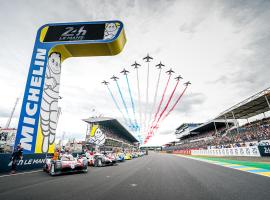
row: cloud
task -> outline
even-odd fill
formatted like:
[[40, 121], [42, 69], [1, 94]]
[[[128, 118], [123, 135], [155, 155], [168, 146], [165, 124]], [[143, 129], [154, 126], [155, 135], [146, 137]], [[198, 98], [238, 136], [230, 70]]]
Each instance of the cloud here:
[[180, 99], [179, 105], [175, 108], [175, 112], [182, 113], [193, 113], [196, 106], [202, 106], [203, 102], [204, 104], [206, 100], [207, 99], [205, 95], [201, 93], [192, 93], [188, 95], [184, 95], [182, 98], [182, 102]]
[[242, 27], [247, 25], [258, 18], [262, 14], [269, 11], [270, 3], [269, 1], [261, 0], [254, 1], [252, 0], [240, 0], [236, 1], [232, 0], [228, 0], [220, 2], [221, 12], [222, 17], [230, 19], [233, 23], [234, 23], [241, 29]]
[[[134, 0], [129, 1], [121, 0], [112, 1], [108, 0], [78, 0], [42, 1], [28, 0], [27, 3], [17, 0], [1, 2], [0, 19], [2, 26], [0, 40], [1, 44], [0, 55], [0, 84], [1, 94], [0, 117], [7, 117], [10, 112], [9, 105], [18, 96], [22, 97], [26, 80], [36, 32], [42, 24], [58, 22], [104, 20], [118, 19], [124, 22], [127, 39], [127, 43], [123, 52], [117, 56], [109, 57], [72, 58], [64, 62], [61, 80], [60, 95], [64, 97], [59, 103], [63, 111], [58, 128], [59, 135], [65, 130], [71, 135], [80, 137], [85, 131], [85, 124], [80, 120], [90, 115], [91, 108], [95, 107], [100, 112], [107, 116], [122, 118], [111, 99], [109, 92], [99, 83], [104, 79], [108, 81], [113, 74], [119, 75], [119, 81], [126, 99], [130, 100], [124, 78], [119, 73], [124, 66], [131, 72], [129, 76], [136, 105], [138, 100], [136, 74], [130, 64], [136, 60], [143, 65], [140, 70], [140, 80], [142, 95], [142, 108], [150, 107], [152, 105], [158, 72], [153, 66], [161, 60], [166, 66], [163, 72], [171, 67], [185, 78], [193, 83], [175, 110], [162, 127], [160, 135], [166, 135], [184, 121], [188, 122], [205, 121], [234, 104], [269, 86], [270, 62], [269, 54], [270, 50], [270, 1], [254, 0], [237, 1], [232, 0], [216, 1], [164, 1], [150, 0], [146, 1]], [[150, 67], [149, 105], [146, 99], [146, 73], [147, 65], [141, 60], [148, 52], [155, 58]], [[166, 74], [162, 73], [159, 98], [167, 78]], [[123, 106], [113, 82], [111, 87], [120, 105]], [[5, 118], [1, 118], [1, 124], [5, 123]], [[170, 85], [166, 99], [172, 88]], [[131, 106], [128, 102], [128, 108], [131, 113]], [[15, 114], [18, 116], [19, 105]]]

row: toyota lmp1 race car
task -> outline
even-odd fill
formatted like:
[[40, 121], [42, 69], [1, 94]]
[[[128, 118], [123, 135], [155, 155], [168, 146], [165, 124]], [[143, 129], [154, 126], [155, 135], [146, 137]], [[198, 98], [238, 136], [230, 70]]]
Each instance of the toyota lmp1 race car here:
[[81, 156], [83, 156], [87, 159], [88, 165], [89, 166], [94, 166], [94, 153], [92, 152], [86, 152], [86, 153]]
[[51, 158], [46, 158], [45, 164], [43, 170], [47, 172], [52, 176], [66, 173], [75, 172], [82, 172], [87, 173], [88, 171], [88, 166], [87, 159], [86, 159], [82, 157], [75, 158], [70, 154], [66, 155], [65, 153], [64, 155], [62, 155], [60, 159], [54, 160]]
[[117, 160], [115, 156], [112, 154], [106, 154], [108, 153], [100, 154], [98, 153], [94, 155], [94, 166], [97, 167], [102, 167], [108, 165], [112, 165], [116, 164]]

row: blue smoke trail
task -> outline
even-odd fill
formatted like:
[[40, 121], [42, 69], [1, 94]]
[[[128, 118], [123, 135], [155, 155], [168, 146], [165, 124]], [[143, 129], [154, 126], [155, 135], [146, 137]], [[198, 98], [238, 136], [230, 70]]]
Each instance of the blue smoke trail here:
[[125, 75], [127, 84], [128, 85], [128, 89], [131, 102], [132, 106], [133, 113], [134, 121], [136, 127], [136, 131], [140, 130], [139, 129], [139, 126], [137, 122], [135, 111], [135, 107], [134, 102], [132, 95], [130, 86], [128, 77], [129, 76]]
[[125, 108], [126, 113], [128, 117], [129, 122], [132, 127], [133, 130], [134, 126], [134, 125], [131, 120], [128, 110], [127, 106], [122, 93], [120, 87], [118, 83], [118, 81], [115, 81], [120, 95], [121, 97], [122, 102]]
[[107, 86], [108, 90], [113, 100], [116, 107], [121, 114], [124, 120], [126, 125], [128, 125], [128, 122], [124, 114], [121, 110], [112, 92], [108, 85]]

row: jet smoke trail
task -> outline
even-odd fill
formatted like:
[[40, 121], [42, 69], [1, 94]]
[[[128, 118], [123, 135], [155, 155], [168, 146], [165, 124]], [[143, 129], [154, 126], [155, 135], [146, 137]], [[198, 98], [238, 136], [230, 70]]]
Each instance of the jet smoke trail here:
[[127, 74], [125, 75], [126, 79], [126, 80], [128, 87], [129, 94], [132, 106], [133, 113], [134, 121], [136, 127], [136, 131], [138, 131], [138, 126], [139, 128], [137, 121], [135, 113], [135, 107], [132, 95], [130, 86], [129, 81]]
[[158, 108], [155, 114], [154, 119], [151, 124], [150, 129], [151, 129], [153, 125], [156, 120], [158, 114], [160, 110], [162, 104], [164, 100], [165, 94], [167, 90], [167, 88], [169, 84], [171, 76], [171, 74], [170, 74], [167, 81], [166, 85], [163, 92], [162, 97], [159, 104]]
[[139, 75], [138, 68], [136, 69], [137, 81], [137, 88], [138, 94], [139, 108], [139, 116], [140, 120], [139, 118], [140, 122], [140, 128], [139, 126], [141, 132], [142, 119], [142, 115], [141, 104], [141, 95], [140, 90], [139, 79]]
[[110, 94], [117, 109], [121, 114], [124, 120], [126, 125], [128, 126], [129, 124], [124, 114], [121, 110], [112, 92], [108, 85], [107, 84], [107, 88]]
[[119, 85], [117, 80], [115, 81], [117, 86], [118, 90], [119, 93], [123, 104], [125, 108], [126, 113], [128, 117], [128, 119], [133, 129], [134, 127], [134, 125], [131, 120], [128, 110], [127, 106], [122, 93]]
[[147, 115], [148, 109], [149, 99], [149, 95], [148, 97], [149, 93], [148, 95], [149, 89], [149, 63], [148, 61], [147, 70], [147, 79], [146, 94], [146, 105], [144, 115], [144, 132], [146, 128]]
[[142, 124], [142, 109], [141, 105], [142, 107], [141, 102], [141, 93], [140, 89], [139, 74], [138, 69], [136, 69], [137, 75], [137, 86], [138, 94], [139, 106], [139, 110], [140, 124], [140, 128]]
[[153, 61], [153, 58], [149, 56], [149, 54], [147, 54], [147, 56], [142, 59], [144, 60], [148, 63], [147, 68], [147, 79], [146, 94], [146, 105], [144, 111], [145, 111], [144, 114], [144, 122], [143, 120], [144, 128], [144, 132], [146, 128], [147, 115], [149, 108], [148, 110], [149, 102], [149, 67], [150, 69], [149, 63], [152, 59]]
[[167, 109], [173, 97], [177, 87], [179, 83], [179, 80], [177, 80], [177, 82], [168, 100], [160, 115], [159, 116], [159, 117], [153, 129], [152, 130], [153, 132], [155, 128], [158, 124], [161, 118]]
[[141, 95], [139, 81], [139, 75], [138, 68], [140, 67], [137, 67], [142, 65], [138, 64], [135, 60], [134, 64], [130, 65], [134, 67], [134, 69], [136, 69], [137, 85], [138, 98], [139, 116], [139, 121], [138, 130], [139, 140], [141, 144], [142, 142], [141, 131], [142, 121], [142, 117], [141, 102]]
[[157, 96], [160, 80], [160, 79], [162, 68], [159, 68], [159, 73], [156, 85], [155, 93], [154, 97], [154, 101], [152, 106], [150, 116], [147, 124], [148, 126], [148, 131], [150, 127], [150, 122], [152, 118], [153, 113], [155, 105], [156, 105]]
[[[188, 86], [186, 85], [185, 89], [183, 91], [179, 96], [175, 103], [174, 103], [172, 107], [164, 116], [159, 124], [166, 119], [169, 115], [175, 108], [176, 106], [179, 102], [186, 90]], [[153, 136], [149, 134], [148, 139], [143, 142], [145, 143]], [[156, 125], [157, 128], [156, 129], [160, 128], [158, 127], [160, 126]]]
[[162, 121], [167, 117], [168, 117], [169, 114], [173, 111], [180, 100], [185, 92], [188, 86], [187, 85], [176, 101], [172, 107], [168, 112], [163, 118]]

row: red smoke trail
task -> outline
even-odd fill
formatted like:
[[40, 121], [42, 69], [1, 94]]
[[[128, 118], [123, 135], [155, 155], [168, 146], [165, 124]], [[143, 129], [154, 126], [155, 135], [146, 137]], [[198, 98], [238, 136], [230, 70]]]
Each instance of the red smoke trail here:
[[178, 79], [173, 90], [165, 106], [160, 114], [158, 119], [154, 126], [154, 127], [151, 128], [149, 133], [152, 134], [154, 133], [154, 129], [157, 129], [157, 125], [158, 125], [161, 118], [167, 109], [173, 97], [179, 83], [179, 81]]
[[[184, 94], [188, 86], [187, 85], [179, 96], [178, 98], [170, 110], [166, 113], [162, 119], [162, 121], [160, 123], [166, 119], [164, 118], [167, 118], [170, 113], [174, 110], [176, 106], [179, 102]], [[149, 137], [143, 142], [145, 143], [153, 136], [153, 132], [152, 130], [151, 135], [149, 132]], [[156, 131], [159, 127], [157, 123], [156, 122], [155, 128], [156, 126]]]
[[[170, 74], [167, 81], [166, 85], [163, 92], [161, 100], [158, 106], [158, 108], [155, 114], [154, 120], [152, 122], [150, 127], [150, 131], [151, 131], [153, 125], [156, 120], [157, 116], [159, 112], [165, 96], [165, 94], [167, 90], [167, 88], [169, 84], [171, 76], [171, 74]], [[148, 137], [150, 132], [149, 131], [146, 138]]]
[[152, 122], [150, 127], [150, 129], [156, 120], [157, 116], [159, 112], [165, 96], [166, 91], [170, 81], [171, 75], [169, 75], [165, 88], [163, 92], [162, 97], [157, 110], [155, 114], [154, 120]]
[[185, 92], [188, 86], [187, 85], [176, 101], [172, 107], [164, 117], [163, 117], [162, 121], [173, 111], [180, 100]]
[[179, 83], [179, 80], [178, 80], [169, 98], [166, 105], [159, 116], [158, 120], [157, 120], [156, 124], [157, 126], [159, 122], [164, 113], [167, 109], [171, 101], [174, 94]]

